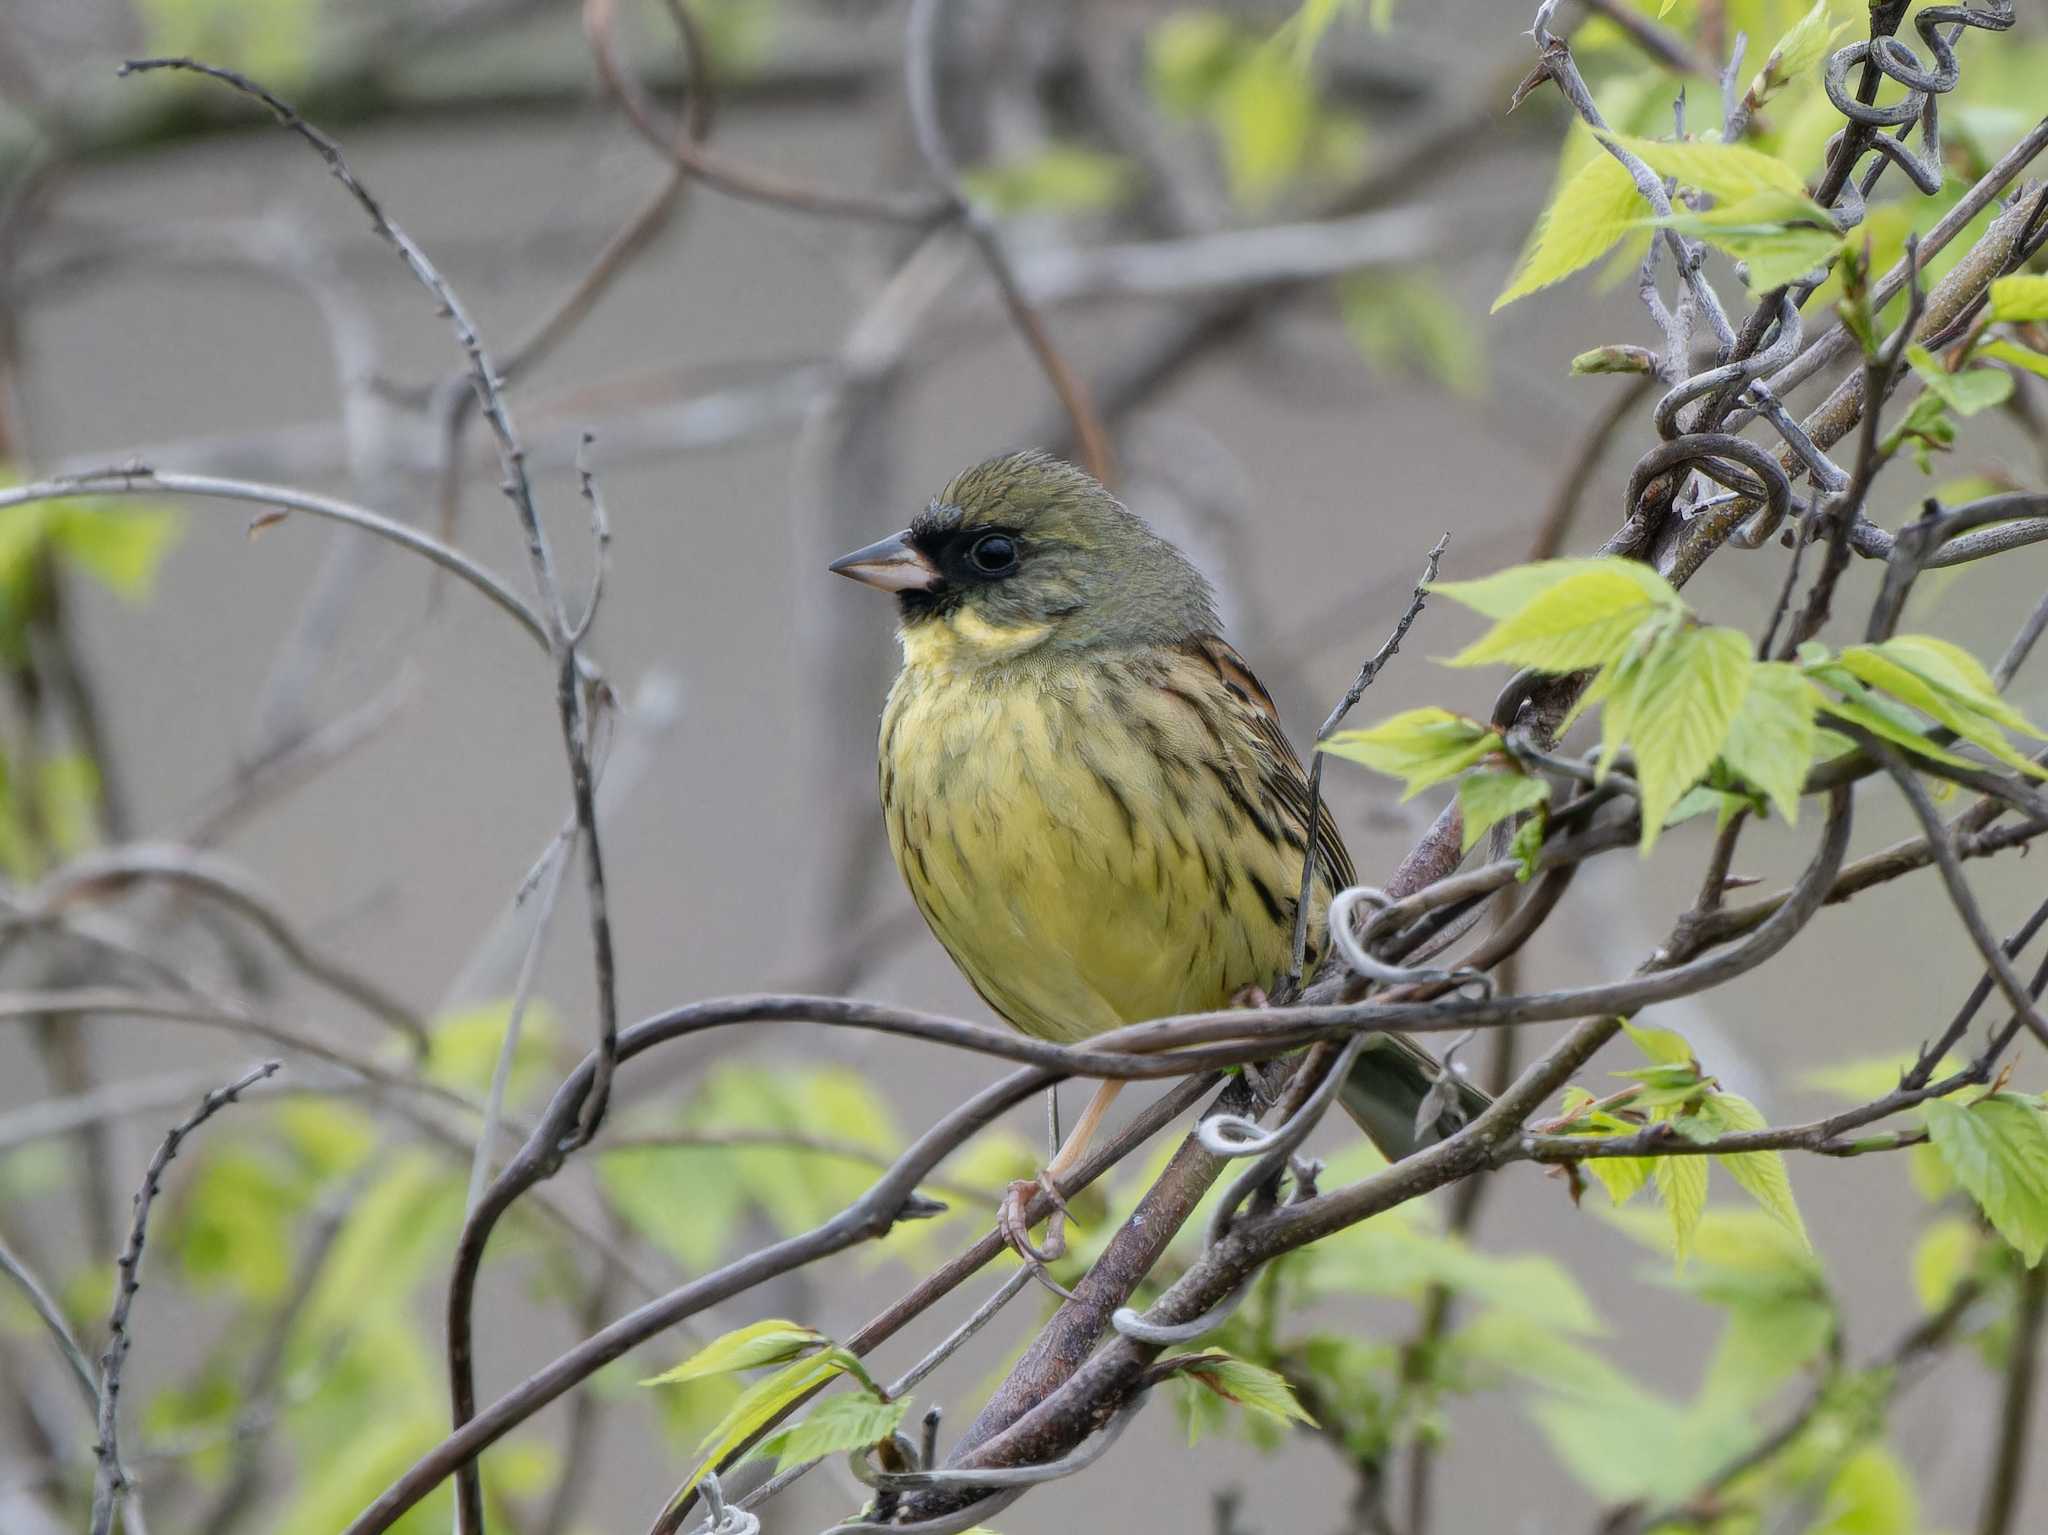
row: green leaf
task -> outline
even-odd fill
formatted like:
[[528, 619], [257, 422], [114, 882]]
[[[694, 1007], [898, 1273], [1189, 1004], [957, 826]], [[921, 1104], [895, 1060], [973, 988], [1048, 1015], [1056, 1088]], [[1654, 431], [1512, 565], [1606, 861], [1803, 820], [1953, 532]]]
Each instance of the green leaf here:
[[1662, 644], [1643, 665], [1643, 674], [1636, 687], [1628, 732], [1642, 792], [1642, 847], [1646, 853], [1653, 845], [1669, 811], [1721, 753], [1745, 696], [1755, 664], [1747, 636], [1730, 628], [1681, 629]]
[[1761, 105], [1786, 84], [1811, 70], [1832, 50], [1837, 40], [1848, 28], [1848, 23], [1835, 23], [1831, 14], [1833, 0], [1816, 0], [1813, 5], [1776, 43], [1749, 87], [1748, 100], [1752, 109]]
[[1997, 321], [2035, 321], [2048, 320], [2048, 275], [2016, 274], [1995, 279], [1990, 286], [1990, 305], [1992, 318]]
[[1348, 335], [1370, 365], [1387, 373], [1407, 368], [1439, 382], [1455, 393], [1471, 399], [1484, 393], [1486, 382], [1486, 351], [1464, 305], [1433, 272], [1390, 274], [1382, 270], [1367, 270], [1346, 275], [1338, 284], [1339, 307]]
[[1975, 765], [1967, 759], [1936, 745], [1923, 733], [1900, 721], [1891, 714], [1873, 706], [1875, 695], [1864, 693], [1839, 698], [1821, 697], [1821, 707], [1825, 712], [1847, 721], [1909, 751], [1949, 765], [1967, 767]]
[[1848, 1456], [1829, 1484], [1826, 1500], [1815, 1523], [1808, 1527], [1809, 1535], [1920, 1535], [1929, 1527], [1922, 1522], [1917, 1494], [1909, 1471], [1886, 1446], [1867, 1443]]
[[1771, 800], [1788, 823], [1795, 822], [1803, 784], [1814, 759], [1816, 737], [1815, 712], [1820, 700], [1816, 689], [1799, 668], [1787, 662], [1754, 663], [1746, 693], [1730, 727], [1720, 755], [1730, 769]]
[[1603, 152], [1592, 157], [1569, 177], [1541, 216], [1510, 282], [1492, 304], [1493, 313], [1520, 298], [1561, 280], [1599, 259], [1627, 234], [1644, 209], [1643, 200], [1627, 170], [1612, 156]]
[[643, 1386], [668, 1384], [790, 1361], [814, 1349], [830, 1345], [830, 1339], [813, 1329], [791, 1321], [770, 1318], [719, 1336], [680, 1364], [640, 1382]]
[[2043, 377], [2048, 377], [2048, 356], [2006, 339], [1994, 337], [1980, 342], [1975, 349], [1975, 355], [2005, 362]]
[[2046, 740], [2048, 735], [2032, 724], [1999, 695], [1995, 681], [1976, 658], [1961, 647], [1932, 635], [1902, 634], [1874, 647], [1879, 653], [1916, 673], [1920, 678], [2008, 730]]
[[1623, 1026], [1628, 1036], [1650, 1061], [1665, 1065], [1684, 1066], [1690, 1073], [1694, 1067], [1694, 1052], [1682, 1035], [1670, 1030], [1624, 1022]]
[[1517, 830], [1508, 851], [1518, 864], [1516, 876], [1518, 882], [1525, 883], [1533, 877], [1542, 847], [1545, 833], [1543, 818], [1535, 817], [1524, 822]]
[[1430, 584], [1430, 593], [1446, 597], [1487, 617], [1499, 619], [1511, 618], [1552, 588], [1588, 572], [1618, 572], [1637, 582], [1645, 595], [1674, 610], [1683, 610], [1682, 600], [1668, 582], [1647, 564], [1608, 557], [1551, 559], [1511, 566], [1486, 577], [1461, 581], [1438, 581]]
[[1805, 198], [1804, 178], [1799, 170], [1776, 157], [1746, 146], [1699, 141], [1676, 143], [1613, 134], [1608, 140], [1633, 153], [1659, 174], [1706, 193], [1723, 205], [1734, 204], [1763, 193], [1777, 192]]
[[1597, 1157], [1587, 1159], [1581, 1166], [1599, 1181], [1616, 1207], [1623, 1205], [1648, 1182], [1656, 1159], [1644, 1157]]
[[1923, 346], [1914, 344], [1907, 347], [1908, 360], [1929, 391], [1951, 410], [1962, 416], [1970, 416], [2002, 403], [2011, 395], [2013, 384], [2011, 376], [1995, 369], [1977, 368], [1951, 373]]
[[1705, 1209], [1708, 1174], [1707, 1158], [1693, 1155], [1654, 1157], [1654, 1185], [1670, 1216], [1675, 1261], [1681, 1270], [1690, 1255], [1696, 1232]]
[[1550, 786], [1545, 779], [1514, 771], [1482, 771], [1468, 774], [1459, 781], [1458, 797], [1463, 823], [1463, 850], [1469, 852], [1494, 825], [1503, 819], [1546, 802]]
[[1226, 1400], [1281, 1423], [1298, 1422], [1314, 1427], [1316, 1421], [1301, 1405], [1287, 1381], [1275, 1371], [1248, 1362], [1218, 1350], [1210, 1350], [1168, 1361], [1177, 1367], [1177, 1373], [1209, 1389]]
[[1128, 197], [1135, 179], [1133, 168], [1124, 158], [1076, 144], [1053, 142], [1023, 157], [998, 164], [975, 167], [963, 173], [962, 180], [973, 199], [1003, 215], [1043, 211], [1070, 213], [1108, 210], [1117, 206]]
[[1807, 199], [1771, 189], [1705, 212], [1677, 211], [1666, 217], [1645, 221], [1652, 227], [1669, 229], [1704, 240], [1747, 265], [1747, 281], [1751, 292], [1762, 293], [1796, 280], [1833, 260], [1844, 240], [1818, 206]]
[[[1810, 1239], [1796, 1204], [1784, 1158], [1777, 1150], [1719, 1155], [1714, 1159], [1769, 1213], [1805, 1244], [1810, 1245]], [[1763, 1115], [1748, 1101], [1732, 1093], [1716, 1092], [1706, 1101], [1723, 1132], [1750, 1132], [1769, 1128]]]
[[[1603, 666], [1622, 657], [1648, 622], [1678, 612], [1675, 596], [1667, 599], [1635, 572], [1641, 571], [1663, 586], [1656, 573], [1627, 560], [1582, 561], [1582, 568], [1543, 590], [1450, 660], [1452, 666], [1472, 666], [1504, 661], [1556, 673]], [[1454, 583], [1441, 589], [1455, 600], [1466, 600], [1457, 589], [1468, 583]]]
[[684, 1484], [694, 1487], [704, 1474], [786, 1408], [849, 1369], [849, 1362], [858, 1363], [842, 1349], [831, 1349], [813, 1356], [799, 1359], [759, 1381], [742, 1394], [698, 1444], [699, 1463]]
[[1884, 646], [1852, 646], [1843, 651], [1838, 661], [1850, 674], [1893, 699], [1927, 715], [2019, 771], [2048, 778], [2048, 769], [2040, 768], [2011, 746], [1999, 726], [2009, 719], [2033, 734], [2033, 728], [1990, 690], [1988, 677], [1983, 692], [1958, 690], [1938, 683], [1919, 668], [1923, 665], [1934, 667], [1939, 675], [1948, 662], [1933, 650], [1894, 650]]
[[1454, 776], [1500, 747], [1499, 734], [1476, 721], [1433, 706], [1402, 712], [1370, 728], [1335, 733], [1316, 748], [1406, 780], [1404, 799], [1435, 783]]
[[780, 1429], [761, 1440], [754, 1453], [778, 1456], [778, 1471], [806, 1461], [876, 1445], [894, 1435], [910, 1404], [908, 1397], [882, 1403], [863, 1393], [848, 1393], [827, 1399], [803, 1420]]
[[51, 541], [60, 551], [119, 596], [137, 602], [150, 595], [160, 563], [176, 541], [183, 524], [175, 509], [112, 506], [92, 500], [77, 500], [57, 506], [48, 528]]
[[1934, 1221], [1921, 1234], [1912, 1256], [1912, 1270], [1915, 1290], [1923, 1310], [1930, 1315], [1939, 1312], [1954, 1295], [1956, 1287], [1970, 1276], [1987, 1241], [1975, 1222], [1951, 1215]]
[[1945, 1099], [1928, 1100], [1923, 1111], [1932, 1143], [1960, 1184], [1971, 1194], [1992, 1225], [2031, 1267], [2039, 1263], [2048, 1247], [2048, 1124], [2033, 1100], [2001, 1092], [1964, 1107]]
[[1314, 142], [1319, 112], [1312, 81], [1287, 48], [1267, 45], [1245, 53], [1216, 97], [1213, 110], [1227, 180], [1234, 198], [1243, 206], [1257, 206], [1267, 201], [1304, 166]]

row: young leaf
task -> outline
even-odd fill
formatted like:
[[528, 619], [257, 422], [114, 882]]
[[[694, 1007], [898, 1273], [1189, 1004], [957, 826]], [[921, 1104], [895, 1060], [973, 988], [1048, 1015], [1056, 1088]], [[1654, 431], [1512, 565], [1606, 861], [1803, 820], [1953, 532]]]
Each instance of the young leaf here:
[[1801, 198], [1805, 196], [1804, 178], [1798, 169], [1768, 154], [1745, 146], [1696, 141], [1677, 143], [1616, 135], [1609, 140], [1643, 160], [1653, 170], [1712, 196], [1718, 204], [1733, 204], [1759, 194], [1774, 191]]
[[1912, 1262], [1914, 1286], [1923, 1310], [1930, 1315], [1939, 1312], [1953, 1296], [1957, 1285], [1969, 1277], [1987, 1240], [1976, 1222], [1959, 1217], [1946, 1217], [1929, 1224], [1914, 1247]]
[[1227, 1400], [1283, 1424], [1293, 1421], [1315, 1426], [1315, 1419], [1303, 1408], [1286, 1380], [1276, 1372], [1240, 1359], [1218, 1350], [1210, 1350], [1173, 1361], [1179, 1368], [1178, 1372]]
[[1692, 1250], [1694, 1237], [1705, 1209], [1708, 1174], [1707, 1158], [1695, 1154], [1654, 1157], [1654, 1184], [1671, 1217], [1675, 1262], [1681, 1270]]
[[816, 1348], [829, 1346], [831, 1340], [815, 1330], [791, 1321], [769, 1319], [723, 1334], [675, 1367], [639, 1382], [645, 1386], [675, 1383], [789, 1361]]
[[1643, 675], [1636, 687], [1629, 728], [1642, 794], [1642, 848], [1651, 849], [1669, 811], [1720, 754], [1746, 693], [1755, 663], [1747, 637], [1732, 628], [1685, 629], [1671, 636], [1644, 664]]
[[1478, 722], [1432, 706], [1402, 712], [1370, 728], [1337, 732], [1316, 748], [1407, 781], [1404, 798], [1455, 775], [1500, 747], [1499, 735]]
[[1581, 1166], [1602, 1184], [1613, 1206], [1618, 1207], [1624, 1204], [1649, 1181], [1655, 1159], [1643, 1157], [1597, 1157], [1587, 1159]]
[[1994, 369], [1980, 368], [1951, 373], [1923, 346], [1914, 344], [1907, 347], [1908, 360], [1929, 391], [1957, 415], [1970, 416], [2001, 403], [2010, 396], [2014, 385], [2011, 376]]
[[2003, 700], [1990, 674], [1975, 657], [1961, 647], [1933, 636], [1910, 634], [1897, 636], [1875, 647], [1879, 653], [1911, 670], [1927, 682], [2011, 731], [2046, 740], [2048, 736]]
[[1519, 298], [1553, 284], [1597, 260], [1623, 238], [1644, 209], [1643, 199], [1628, 171], [1612, 155], [1602, 152], [1589, 159], [1565, 182], [1539, 220], [1511, 281], [1491, 306], [1494, 313]]
[[1952, 766], [1972, 767], [1969, 760], [1936, 745], [1923, 733], [1876, 705], [1881, 702], [1877, 696], [1852, 684], [1854, 691], [1841, 698], [1822, 697], [1821, 708], [1826, 712], [1849, 722], [1909, 751]]
[[2032, 733], [2026, 721], [1989, 690], [1962, 692], [1935, 683], [1915, 665], [1903, 664], [1900, 656], [1939, 668], [1948, 663], [1936, 654], [1889, 650], [1878, 646], [1853, 646], [1842, 651], [1839, 664], [1854, 676], [1897, 701], [1922, 712], [2019, 771], [2048, 778], [2048, 771], [2036, 766], [2010, 745], [1991, 712], [2015, 721]]
[[1683, 607], [1682, 599], [1668, 581], [1646, 564], [1609, 557], [1551, 559], [1512, 566], [1485, 577], [1462, 581], [1437, 581], [1429, 589], [1495, 620], [1514, 617], [1535, 600], [1558, 585], [1588, 573], [1618, 574], [1636, 583], [1643, 596], [1658, 605], [1679, 612]]
[[1757, 295], [1798, 280], [1810, 272], [1826, 266], [1842, 246], [1842, 237], [1830, 228], [1817, 227], [1802, 220], [1778, 220], [1762, 215], [1756, 198], [1705, 213], [1679, 213], [1649, 222], [1655, 227], [1672, 229], [1705, 241], [1746, 265], [1747, 287]]
[[1753, 665], [1748, 686], [1720, 754], [1729, 768], [1769, 799], [1788, 823], [1794, 823], [1804, 780], [1814, 760], [1816, 737], [1815, 712], [1820, 699], [1815, 688], [1797, 667], [1788, 663], [1770, 662]]
[[1692, 1049], [1682, 1035], [1670, 1030], [1624, 1022], [1623, 1026], [1627, 1034], [1648, 1059], [1659, 1064], [1682, 1066], [1692, 1071], [1694, 1060]]
[[1815, 0], [1814, 4], [1776, 43], [1749, 87], [1746, 104], [1754, 111], [1786, 84], [1812, 69], [1833, 47], [1837, 38], [1847, 29], [1848, 23], [1835, 24], [1831, 14], [1833, 0]]
[[771, 1419], [844, 1371], [852, 1356], [836, 1349], [797, 1360], [759, 1381], [740, 1396], [698, 1444], [699, 1462], [686, 1483], [691, 1486], [743, 1441], [763, 1427]]
[[1930, 1099], [1924, 1106], [1925, 1120], [1933, 1145], [1960, 1184], [1972, 1195], [1992, 1225], [2031, 1267], [2039, 1263], [2048, 1247], [2048, 1122], [2032, 1100], [2001, 1092], [1964, 1107], [1946, 1099]]
[[1597, 560], [1532, 598], [1448, 662], [1455, 666], [1472, 666], [1504, 661], [1556, 673], [1603, 666], [1622, 657], [1648, 622], [1677, 611], [1675, 604], [1650, 591], [1637, 575], [1618, 567], [1635, 562]]
[[[1775, 1150], [1718, 1155], [1715, 1160], [1772, 1216], [1804, 1243], [1811, 1245], [1794, 1197], [1783, 1155]], [[1768, 1128], [1764, 1116], [1747, 1100], [1730, 1093], [1712, 1093], [1706, 1103], [1722, 1132], [1748, 1132]]]
[[1990, 286], [1990, 305], [1992, 318], [1997, 321], [2048, 321], [2048, 275], [2016, 274], [1995, 279]]
[[1976, 349], [1976, 355], [2002, 361], [2021, 368], [2043, 377], [2048, 377], [2048, 355], [2004, 339], [1995, 337], [1981, 342]]
[[1485, 771], [1469, 773], [1459, 781], [1458, 794], [1463, 826], [1463, 850], [1469, 852], [1491, 827], [1503, 819], [1543, 803], [1549, 795], [1549, 783], [1542, 778], [1514, 771]]
[[1517, 882], [1524, 883], [1531, 879], [1536, 871], [1536, 862], [1542, 848], [1545, 830], [1542, 817], [1535, 817], [1526, 821], [1517, 829], [1509, 849], [1510, 855], [1517, 860]]
[[800, 1422], [783, 1427], [759, 1442], [754, 1453], [778, 1456], [778, 1471], [802, 1462], [878, 1444], [895, 1433], [910, 1404], [908, 1397], [882, 1403], [864, 1393], [847, 1393], [827, 1399]]

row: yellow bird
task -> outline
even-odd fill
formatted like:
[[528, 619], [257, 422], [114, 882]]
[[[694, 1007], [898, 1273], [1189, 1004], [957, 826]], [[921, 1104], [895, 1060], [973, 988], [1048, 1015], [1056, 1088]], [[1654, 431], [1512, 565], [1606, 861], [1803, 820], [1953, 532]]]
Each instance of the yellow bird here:
[[[1136, 1021], [1224, 1007], [1275, 984], [1287, 970], [1307, 844], [1308, 784], [1264, 688], [1220, 635], [1210, 585], [1192, 564], [1085, 472], [1035, 451], [995, 458], [959, 474], [904, 531], [841, 558], [830, 569], [898, 596], [903, 664], [883, 710], [879, 746], [879, 792], [891, 848], [920, 913], [980, 996], [1009, 1024], [1034, 1037], [1071, 1043]], [[1458, 1104], [1435, 1124], [1416, 1124], [1417, 1110], [1444, 1068], [1410, 1042], [1389, 1036], [1359, 1057], [1341, 1100], [1383, 1150], [1397, 1157], [1453, 1127], [1486, 1101], [1459, 1078]], [[1353, 880], [1352, 864], [1326, 809], [1320, 810], [1308, 935], [1310, 970], [1323, 947], [1330, 897]], [[1104, 1082], [1045, 1173], [1048, 1188], [1077, 1162], [1120, 1083]], [[1020, 1217], [1027, 1181], [1004, 1202], [1004, 1229], [1029, 1254]]]

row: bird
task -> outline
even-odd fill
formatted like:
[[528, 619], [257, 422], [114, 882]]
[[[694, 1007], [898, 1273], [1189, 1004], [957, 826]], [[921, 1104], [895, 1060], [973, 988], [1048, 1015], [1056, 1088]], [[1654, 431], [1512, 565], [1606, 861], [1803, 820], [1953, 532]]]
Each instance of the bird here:
[[[1318, 805], [1311, 840], [1309, 784], [1268, 693], [1221, 633], [1211, 585], [1192, 562], [1085, 471], [1038, 450], [996, 456], [955, 476], [903, 530], [835, 560], [829, 570], [896, 596], [902, 662], [881, 714], [878, 748], [879, 799], [894, 860], [930, 930], [989, 1008], [1024, 1034], [1066, 1044], [1146, 1020], [1258, 1001], [1291, 970], [1296, 907], [1313, 841], [1306, 973], [1323, 953], [1331, 896], [1354, 883], [1353, 865], [1327, 806]], [[1396, 1159], [1453, 1130], [1486, 1105], [1486, 1095], [1401, 1035], [1372, 1035], [1338, 1097], [1384, 1153]], [[1060, 1253], [1061, 1178], [1079, 1162], [1121, 1084], [1104, 1080], [1039, 1179], [1013, 1184], [998, 1215], [1003, 1234], [1027, 1260], [1048, 1261]], [[1039, 1186], [1055, 1201], [1044, 1249], [1030, 1244], [1023, 1210]]]

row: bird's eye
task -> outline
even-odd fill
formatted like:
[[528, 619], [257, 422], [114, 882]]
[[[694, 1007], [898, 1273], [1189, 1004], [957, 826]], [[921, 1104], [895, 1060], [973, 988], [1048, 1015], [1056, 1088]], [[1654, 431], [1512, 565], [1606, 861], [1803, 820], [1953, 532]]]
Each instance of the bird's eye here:
[[977, 571], [985, 575], [1003, 575], [1014, 569], [1017, 563], [1017, 549], [1013, 539], [1003, 534], [988, 534], [978, 539], [971, 547], [969, 557]]

